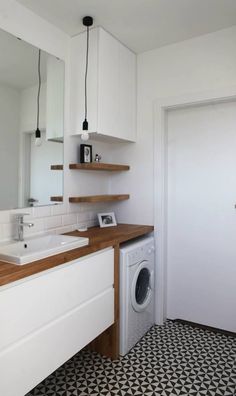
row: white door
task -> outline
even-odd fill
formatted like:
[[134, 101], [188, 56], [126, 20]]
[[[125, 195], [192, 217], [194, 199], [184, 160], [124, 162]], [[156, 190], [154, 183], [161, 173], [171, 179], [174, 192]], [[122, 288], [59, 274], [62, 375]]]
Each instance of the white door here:
[[172, 110], [168, 112], [168, 225], [167, 312], [167, 318], [179, 318], [231, 331], [236, 331], [236, 171], [236, 102], [229, 102]]

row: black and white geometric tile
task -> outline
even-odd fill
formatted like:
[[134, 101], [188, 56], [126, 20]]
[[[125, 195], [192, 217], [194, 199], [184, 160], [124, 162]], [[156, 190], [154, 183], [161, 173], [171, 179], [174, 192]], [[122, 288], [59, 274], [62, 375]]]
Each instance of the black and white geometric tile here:
[[201, 329], [177, 322], [167, 321], [164, 326], [154, 326], [126, 356], [114, 362], [95, 353], [84, 350], [80, 352], [62, 366], [29, 393], [28, 396], [86, 396], [113, 395], [124, 396], [128, 395], [167, 396], [236, 396], [236, 338]]

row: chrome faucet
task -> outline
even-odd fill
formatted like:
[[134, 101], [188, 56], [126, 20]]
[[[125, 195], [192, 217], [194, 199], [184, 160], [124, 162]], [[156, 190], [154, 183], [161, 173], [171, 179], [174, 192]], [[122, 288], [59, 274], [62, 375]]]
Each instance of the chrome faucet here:
[[24, 239], [24, 227], [33, 227], [34, 223], [24, 222], [24, 217], [25, 215], [29, 215], [29, 213], [21, 213], [16, 215], [17, 227], [17, 235], [16, 240], [21, 241], [25, 240]]

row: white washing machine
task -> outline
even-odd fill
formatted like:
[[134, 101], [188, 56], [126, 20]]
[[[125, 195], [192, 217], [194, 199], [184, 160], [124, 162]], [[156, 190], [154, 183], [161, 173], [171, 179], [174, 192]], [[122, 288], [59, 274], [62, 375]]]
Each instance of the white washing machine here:
[[124, 356], [139, 340], [149, 329], [154, 323], [154, 241], [154, 237], [146, 237], [134, 242], [124, 244], [120, 250], [120, 355]]

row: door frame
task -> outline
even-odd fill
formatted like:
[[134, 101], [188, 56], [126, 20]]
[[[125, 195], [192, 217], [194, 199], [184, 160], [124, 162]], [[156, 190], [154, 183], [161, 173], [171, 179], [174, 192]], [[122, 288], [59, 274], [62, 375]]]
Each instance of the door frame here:
[[167, 297], [167, 192], [167, 168], [168, 164], [167, 151], [167, 111], [173, 109], [179, 109], [192, 106], [211, 104], [236, 100], [236, 86], [215, 90], [183, 95], [175, 97], [169, 97], [156, 99], [153, 104], [154, 124], [154, 222], [156, 241], [156, 268], [155, 283], [156, 287], [155, 300], [155, 323], [161, 325], [166, 319]]

